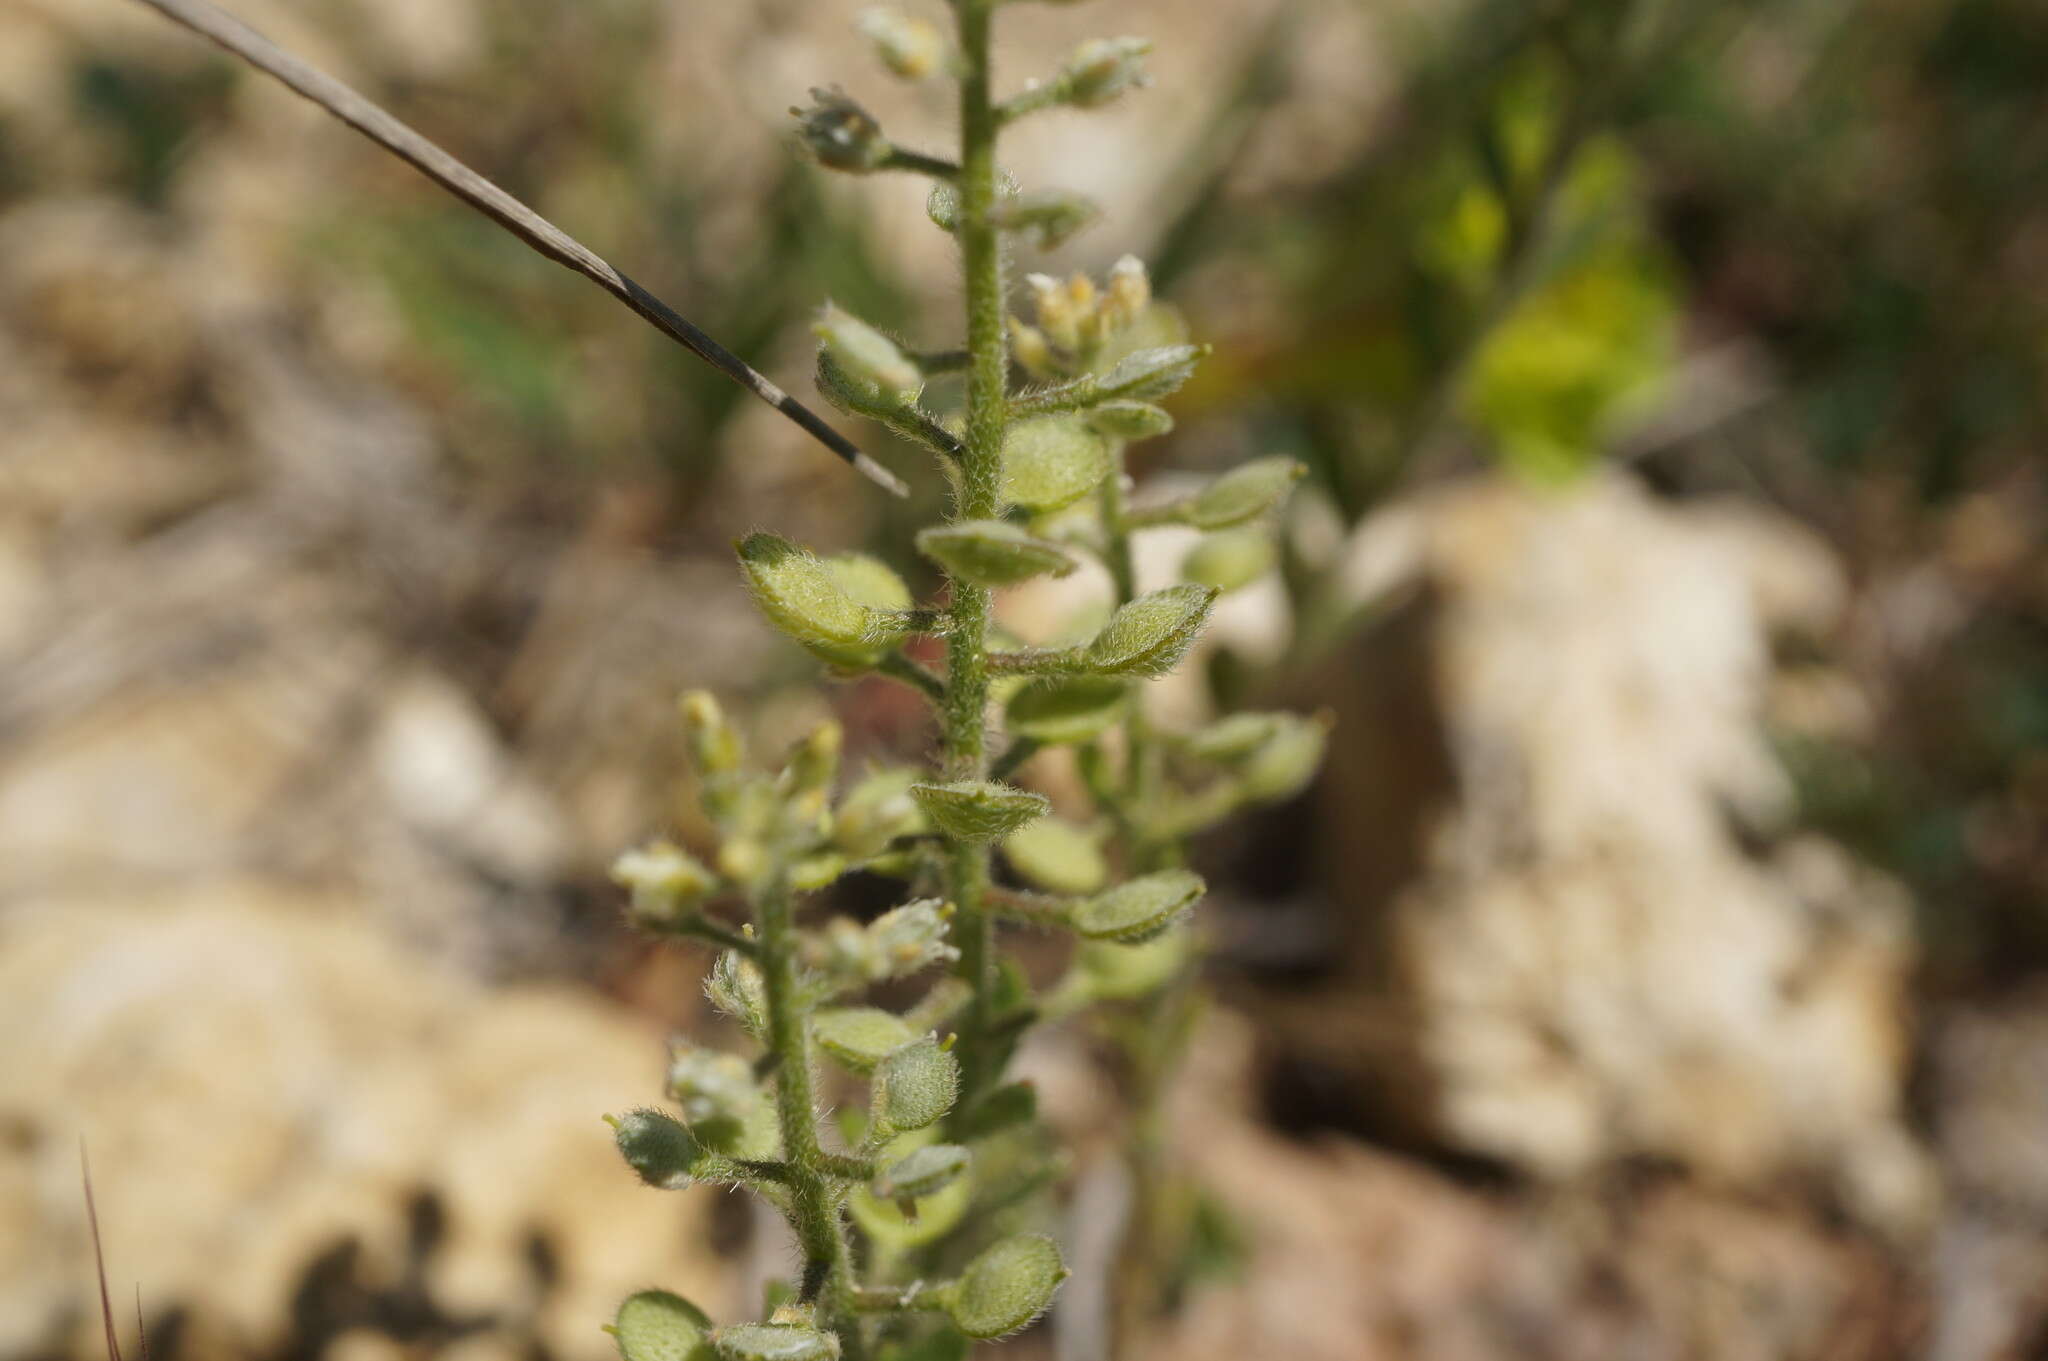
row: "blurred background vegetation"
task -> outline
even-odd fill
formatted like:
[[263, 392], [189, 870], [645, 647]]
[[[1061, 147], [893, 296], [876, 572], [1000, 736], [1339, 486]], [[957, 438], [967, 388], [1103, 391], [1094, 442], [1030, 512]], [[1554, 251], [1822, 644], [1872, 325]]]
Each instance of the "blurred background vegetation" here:
[[[1266, 605], [1277, 624], [1215, 639], [1195, 698], [1333, 703], [1394, 672], [1405, 596], [1359, 582], [1373, 528], [1460, 487], [1504, 485], [1542, 505], [1616, 478], [1672, 513], [1735, 502], [1805, 528], [1845, 585], [1838, 615], [1781, 637], [1758, 730], [1791, 783], [1786, 824], [1829, 839], [1913, 904], [1898, 1084], [1907, 1124], [1939, 1144], [1947, 1035], [2033, 1085], [2048, 1021], [2048, 706], [2048, 9], [2035, 0], [1105, 0], [1006, 12], [1006, 80], [1049, 69], [1075, 39], [1108, 30], [1155, 36], [1157, 82], [1103, 121], [1050, 119], [1019, 132], [1015, 171], [1102, 198], [1106, 221], [1026, 269], [1099, 271], [1130, 249], [1213, 353], [1141, 478], [1289, 452], [1313, 470]], [[913, 574], [903, 535], [944, 491], [937, 470], [875, 428], [848, 432], [915, 484], [918, 505], [893, 506], [724, 379], [347, 132], [126, 0], [12, 0], [0, 10], [0, 647], [0, 954], [28, 977], [103, 979], [104, 958], [36, 953], [53, 916], [119, 923], [142, 902], [215, 903], [228, 885], [345, 904], [418, 958], [488, 987], [563, 987], [641, 1025], [694, 1023], [693, 965], [641, 954], [615, 926], [608, 856], [676, 808], [669, 698], [687, 683], [738, 692], [771, 739], [830, 705], [849, 722], [857, 760], [922, 743], [919, 709], [877, 681], [815, 694], [808, 663], [765, 636], [729, 577], [727, 543], [750, 527], [879, 552]], [[950, 123], [936, 91], [890, 86], [836, 0], [248, 0], [237, 12], [345, 78], [610, 258], [725, 344], [809, 401], [807, 319], [826, 297], [931, 349], [956, 342], [954, 265], [911, 182], [832, 183], [793, 151], [784, 110], [812, 84], [846, 83], [907, 144], [941, 146]], [[1396, 1148], [1519, 1226], [1539, 1170], [1416, 1128], [1351, 1070], [1297, 1054], [1258, 996], [1331, 971], [1313, 958], [1378, 901], [1340, 771], [1300, 807], [1209, 849], [1227, 898], [1220, 971], [1259, 1038], [1240, 1104], [1252, 1123]], [[1637, 1280], [1646, 1331], [1570, 1332], [1539, 1310], [1537, 1355], [1671, 1355], [2035, 1356], [2048, 1335], [2048, 1231], [2021, 1233], [2003, 1333], [1942, 1324], [1943, 1282], [1983, 1264], [1952, 1219], [1912, 1247], [1819, 1199], [1806, 1227], [1854, 1259], [1831, 1306], [1875, 1324], [1721, 1332]], [[219, 1342], [177, 1286], [156, 1286], [162, 1354], [427, 1354], [492, 1331], [489, 1291], [336, 1263], [307, 1209], [304, 1269], [253, 1275]], [[109, 1150], [112, 1218], [163, 1219], [120, 1174], [119, 1092], [84, 1040], [70, 1068], [1, 1085], [22, 1233], [73, 1243], [68, 1134], [84, 1123]], [[0, 1257], [15, 1327], [0, 1356], [69, 1355], [81, 1319], [76, 1271]], [[1410, 1317], [1346, 1355], [1495, 1355]], [[580, 1302], [546, 1304], [522, 1355], [589, 1355]], [[391, 1262], [430, 1261], [447, 1190], [387, 1235]], [[117, 1267], [152, 1289], [186, 1226], [163, 1221]], [[1190, 1251], [1190, 1275], [1240, 1258], [1222, 1216]], [[2048, 1157], [2048, 1109], [2020, 1106], [2012, 1137]], [[748, 1226], [708, 1221], [690, 1234], [735, 1261]], [[1343, 1184], [1411, 1196], [1376, 1164]], [[390, 1181], [439, 1186], [440, 1153]], [[1653, 1148], [1626, 1175], [1669, 1172]]]

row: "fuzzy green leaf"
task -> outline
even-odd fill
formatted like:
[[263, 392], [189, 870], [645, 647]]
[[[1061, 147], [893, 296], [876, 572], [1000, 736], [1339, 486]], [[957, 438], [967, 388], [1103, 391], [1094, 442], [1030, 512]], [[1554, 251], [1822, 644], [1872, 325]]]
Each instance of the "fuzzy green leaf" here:
[[983, 781], [964, 781], [941, 785], [915, 784], [910, 791], [933, 824], [947, 836], [966, 841], [993, 841], [1050, 812], [1050, 801], [1045, 796], [999, 783]]
[[853, 1072], [865, 1075], [873, 1072], [886, 1055], [916, 1038], [915, 1032], [895, 1014], [874, 1007], [821, 1008], [811, 1018], [812, 1034], [819, 1046], [833, 1059]]
[[1109, 866], [1096, 838], [1083, 829], [1054, 817], [1046, 817], [1010, 835], [1003, 843], [1004, 854], [1013, 868], [1035, 886], [1052, 893], [1075, 895], [1088, 894], [1101, 889], [1109, 874]]
[[1070, 415], [1049, 415], [1022, 420], [1010, 428], [1004, 439], [1001, 460], [1002, 495], [1007, 502], [1041, 512], [1065, 508], [1093, 490], [1109, 472], [1109, 447], [1081, 418]]
[[1086, 666], [1099, 673], [1152, 677], [1166, 674], [1181, 660], [1203, 627], [1217, 594], [1214, 588], [1185, 584], [1140, 597], [1119, 608], [1083, 653]]
[[838, 1340], [834, 1334], [811, 1328], [787, 1325], [754, 1323], [733, 1325], [718, 1329], [711, 1337], [718, 1355], [724, 1361], [833, 1361], [841, 1355]]
[[709, 1361], [714, 1353], [708, 1339], [712, 1324], [706, 1315], [690, 1302], [666, 1290], [643, 1290], [622, 1301], [610, 1330], [614, 1335], [622, 1361]]
[[877, 1064], [871, 1084], [870, 1116], [882, 1127], [899, 1131], [923, 1129], [947, 1114], [958, 1095], [959, 1067], [957, 1060], [935, 1040], [928, 1037], [896, 1048]]
[[1049, 1236], [1029, 1234], [1002, 1239], [972, 1260], [959, 1279], [942, 1288], [941, 1303], [956, 1326], [970, 1337], [985, 1339], [1001, 1337], [1024, 1328], [1048, 1307], [1059, 1285], [1068, 1274], [1057, 1245]]
[[951, 576], [979, 586], [998, 588], [1012, 586], [1042, 575], [1067, 576], [1077, 564], [1059, 545], [1039, 538], [1009, 522], [985, 520], [959, 522], [927, 528], [915, 537], [919, 550], [946, 569]]
[[1011, 734], [1049, 745], [1077, 743], [1093, 739], [1120, 721], [1128, 707], [1131, 692], [1128, 683], [1111, 677], [1049, 677], [1029, 683], [1012, 696], [1006, 707], [1006, 722]]
[[1203, 879], [1187, 870], [1169, 870], [1136, 878], [1077, 904], [1072, 918], [1075, 931], [1090, 939], [1135, 943], [1157, 935], [1190, 910], [1206, 890]]
[[916, 1150], [894, 1163], [872, 1182], [870, 1190], [879, 1200], [899, 1200], [906, 1197], [917, 1198], [933, 1195], [955, 1182], [969, 1168], [970, 1150], [955, 1144], [933, 1144]]

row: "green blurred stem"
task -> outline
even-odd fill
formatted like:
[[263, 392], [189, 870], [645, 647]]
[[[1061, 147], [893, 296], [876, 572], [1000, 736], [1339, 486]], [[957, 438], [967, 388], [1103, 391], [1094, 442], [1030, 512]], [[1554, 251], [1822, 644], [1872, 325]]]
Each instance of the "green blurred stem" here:
[[758, 959], [764, 977], [769, 1049], [777, 1056], [775, 1083], [790, 1219], [804, 1257], [801, 1298], [818, 1306], [820, 1321], [838, 1335], [843, 1361], [865, 1361], [865, 1341], [854, 1305], [856, 1286], [841, 1208], [843, 1199], [833, 1181], [830, 1161], [819, 1143], [807, 1015], [799, 980], [792, 894], [785, 875], [778, 873], [758, 895], [755, 905], [760, 937]]
[[[996, 147], [998, 123], [991, 97], [991, 31], [994, 0], [955, 0], [961, 75], [958, 239], [962, 250], [967, 310], [967, 410], [953, 520], [993, 519], [1000, 515], [1000, 458], [1006, 428], [1008, 361], [1001, 242], [993, 217], [997, 187]], [[949, 896], [959, 909], [955, 937], [962, 954], [958, 969], [973, 991], [962, 1019], [957, 1050], [962, 1069], [961, 1094], [952, 1119], [960, 1121], [994, 1080], [989, 1043], [996, 978], [993, 923], [982, 898], [989, 880], [989, 850], [984, 844], [962, 841], [948, 847]], [[955, 578], [952, 583], [952, 626], [949, 639], [947, 693], [942, 716], [942, 736], [946, 774], [956, 780], [984, 778], [987, 766], [987, 742], [989, 590]]]
[[[1132, 1193], [1111, 1294], [1109, 1356], [1134, 1356], [1163, 1306], [1166, 1279], [1177, 1246], [1171, 1221], [1172, 1187], [1165, 1095], [1185, 1049], [1177, 1014], [1191, 1002], [1195, 971], [1190, 967], [1160, 991], [1138, 1003], [1136, 1037], [1123, 1043], [1123, 1057], [1134, 1086], [1125, 1158]], [[1135, 873], [1149, 873], [1178, 865], [1183, 858], [1178, 839], [1160, 836], [1155, 822], [1142, 813], [1161, 807], [1165, 789], [1165, 747], [1150, 727], [1141, 703], [1133, 706], [1125, 725], [1126, 749], [1122, 786], [1108, 804], [1122, 827]], [[1133, 515], [1128, 505], [1123, 445], [1115, 443], [1110, 476], [1101, 484], [1099, 507], [1105, 533], [1105, 560], [1121, 606], [1136, 598], [1138, 588], [1132, 542], [1134, 531], [1150, 521]]]

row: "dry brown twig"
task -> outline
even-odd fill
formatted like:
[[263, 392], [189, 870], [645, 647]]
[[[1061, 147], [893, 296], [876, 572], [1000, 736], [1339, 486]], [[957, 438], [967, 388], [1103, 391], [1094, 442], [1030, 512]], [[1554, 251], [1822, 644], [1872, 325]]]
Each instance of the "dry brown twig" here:
[[139, 0], [271, 76], [413, 166], [448, 191], [486, 215], [542, 255], [594, 281], [645, 320], [768, 403], [870, 479], [899, 497], [908, 494], [905, 484], [773, 382], [727, 350], [611, 264], [392, 115], [347, 86], [288, 53], [239, 20], [203, 0]]

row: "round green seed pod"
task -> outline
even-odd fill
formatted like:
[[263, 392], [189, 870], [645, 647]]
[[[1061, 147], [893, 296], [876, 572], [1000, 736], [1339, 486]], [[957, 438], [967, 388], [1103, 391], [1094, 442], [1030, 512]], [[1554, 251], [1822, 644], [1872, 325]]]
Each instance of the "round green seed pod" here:
[[1056, 1243], [1047, 1235], [1027, 1234], [1001, 1240], [974, 1258], [958, 1280], [942, 1288], [941, 1304], [957, 1328], [972, 1338], [985, 1339], [1001, 1337], [1022, 1329], [1044, 1312], [1068, 1273]]
[[1100, 674], [1157, 677], [1171, 671], [1189, 649], [1206, 622], [1218, 592], [1212, 587], [1184, 584], [1139, 597], [1118, 609], [1085, 650], [1085, 664]]
[[956, 1058], [929, 1036], [892, 1051], [876, 1065], [871, 1085], [870, 1116], [884, 1128], [900, 1131], [921, 1129], [934, 1123], [950, 1110], [958, 1096], [959, 1066]]
[[1110, 463], [1108, 445], [1079, 416], [1052, 415], [1024, 419], [1006, 433], [1001, 458], [1001, 488], [1005, 501], [1040, 513], [1068, 506], [1095, 489], [1109, 472]]
[[870, 1074], [888, 1054], [914, 1040], [917, 1034], [896, 1014], [872, 1007], [820, 1008], [811, 1018], [812, 1035], [822, 1050], [842, 1066], [862, 1075]]
[[692, 1183], [694, 1167], [704, 1153], [698, 1142], [682, 1123], [662, 1112], [643, 1108], [611, 1119], [617, 1146], [627, 1162], [646, 1184], [663, 1189], [680, 1189]]
[[1050, 800], [1039, 794], [990, 781], [964, 781], [947, 784], [916, 784], [910, 791], [934, 826], [951, 838], [968, 841], [993, 841], [1050, 812]]
[[1278, 551], [1271, 534], [1265, 528], [1251, 527], [1223, 531], [1207, 535], [1182, 559], [1181, 576], [1188, 582], [1212, 587], [1225, 593], [1241, 589], [1271, 572], [1278, 563]]
[[970, 1161], [969, 1149], [953, 1144], [933, 1144], [916, 1150], [891, 1165], [871, 1183], [870, 1190], [878, 1199], [891, 1201], [931, 1196], [952, 1184], [967, 1171]]
[[834, 1334], [809, 1327], [770, 1323], [734, 1324], [718, 1329], [711, 1337], [720, 1361], [836, 1361], [840, 1354], [838, 1338]]
[[869, 655], [882, 627], [875, 611], [849, 594], [825, 563], [807, 551], [773, 534], [756, 533], [739, 542], [738, 553], [747, 585], [758, 606], [772, 625], [805, 647], [830, 659]]
[[920, 551], [946, 569], [950, 576], [985, 588], [1004, 588], [1044, 575], [1063, 577], [1075, 570], [1075, 561], [1060, 546], [1005, 521], [981, 520], [935, 526], [921, 531], [915, 540]]
[[1128, 683], [1113, 676], [1045, 677], [1030, 682], [1010, 698], [1006, 706], [1006, 725], [1012, 734], [1049, 745], [1090, 741], [1121, 721], [1129, 705], [1131, 689]]
[[1249, 461], [1216, 479], [1196, 497], [1188, 512], [1188, 522], [1200, 529], [1215, 530], [1242, 524], [1263, 514], [1278, 504], [1306, 472], [1305, 466], [1287, 457], [1271, 457]]
[[1207, 888], [1200, 876], [1185, 870], [1169, 870], [1133, 879], [1079, 903], [1074, 910], [1073, 929], [1088, 939], [1138, 943], [1159, 934], [1192, 909]]
[[1051, 893], [1075, 895], [1092, 893], [1102, 888], [1108, 879], [1109, 865], [1096, 838], [1081, 828], [1057, 818], [1044, 817], [1005, 838], [1002, 851], [1012, 867], [1035, 886]]
[[646, 1290], [630, 1296], [621, 1303], [611, 1327], [622, 1361], [712, 1361], [714, 1352], [709, 1340], [711, 1322], [701, 1310], [680, 1296], [664, 1290]]
[[1322, 763], [1330, 727], [1326, 721], [1288, 716], [1273, 735], [1244, 761], [1237, 774], [1246, 798], [1263, 803], [1285, 802], [1307, 787]]

